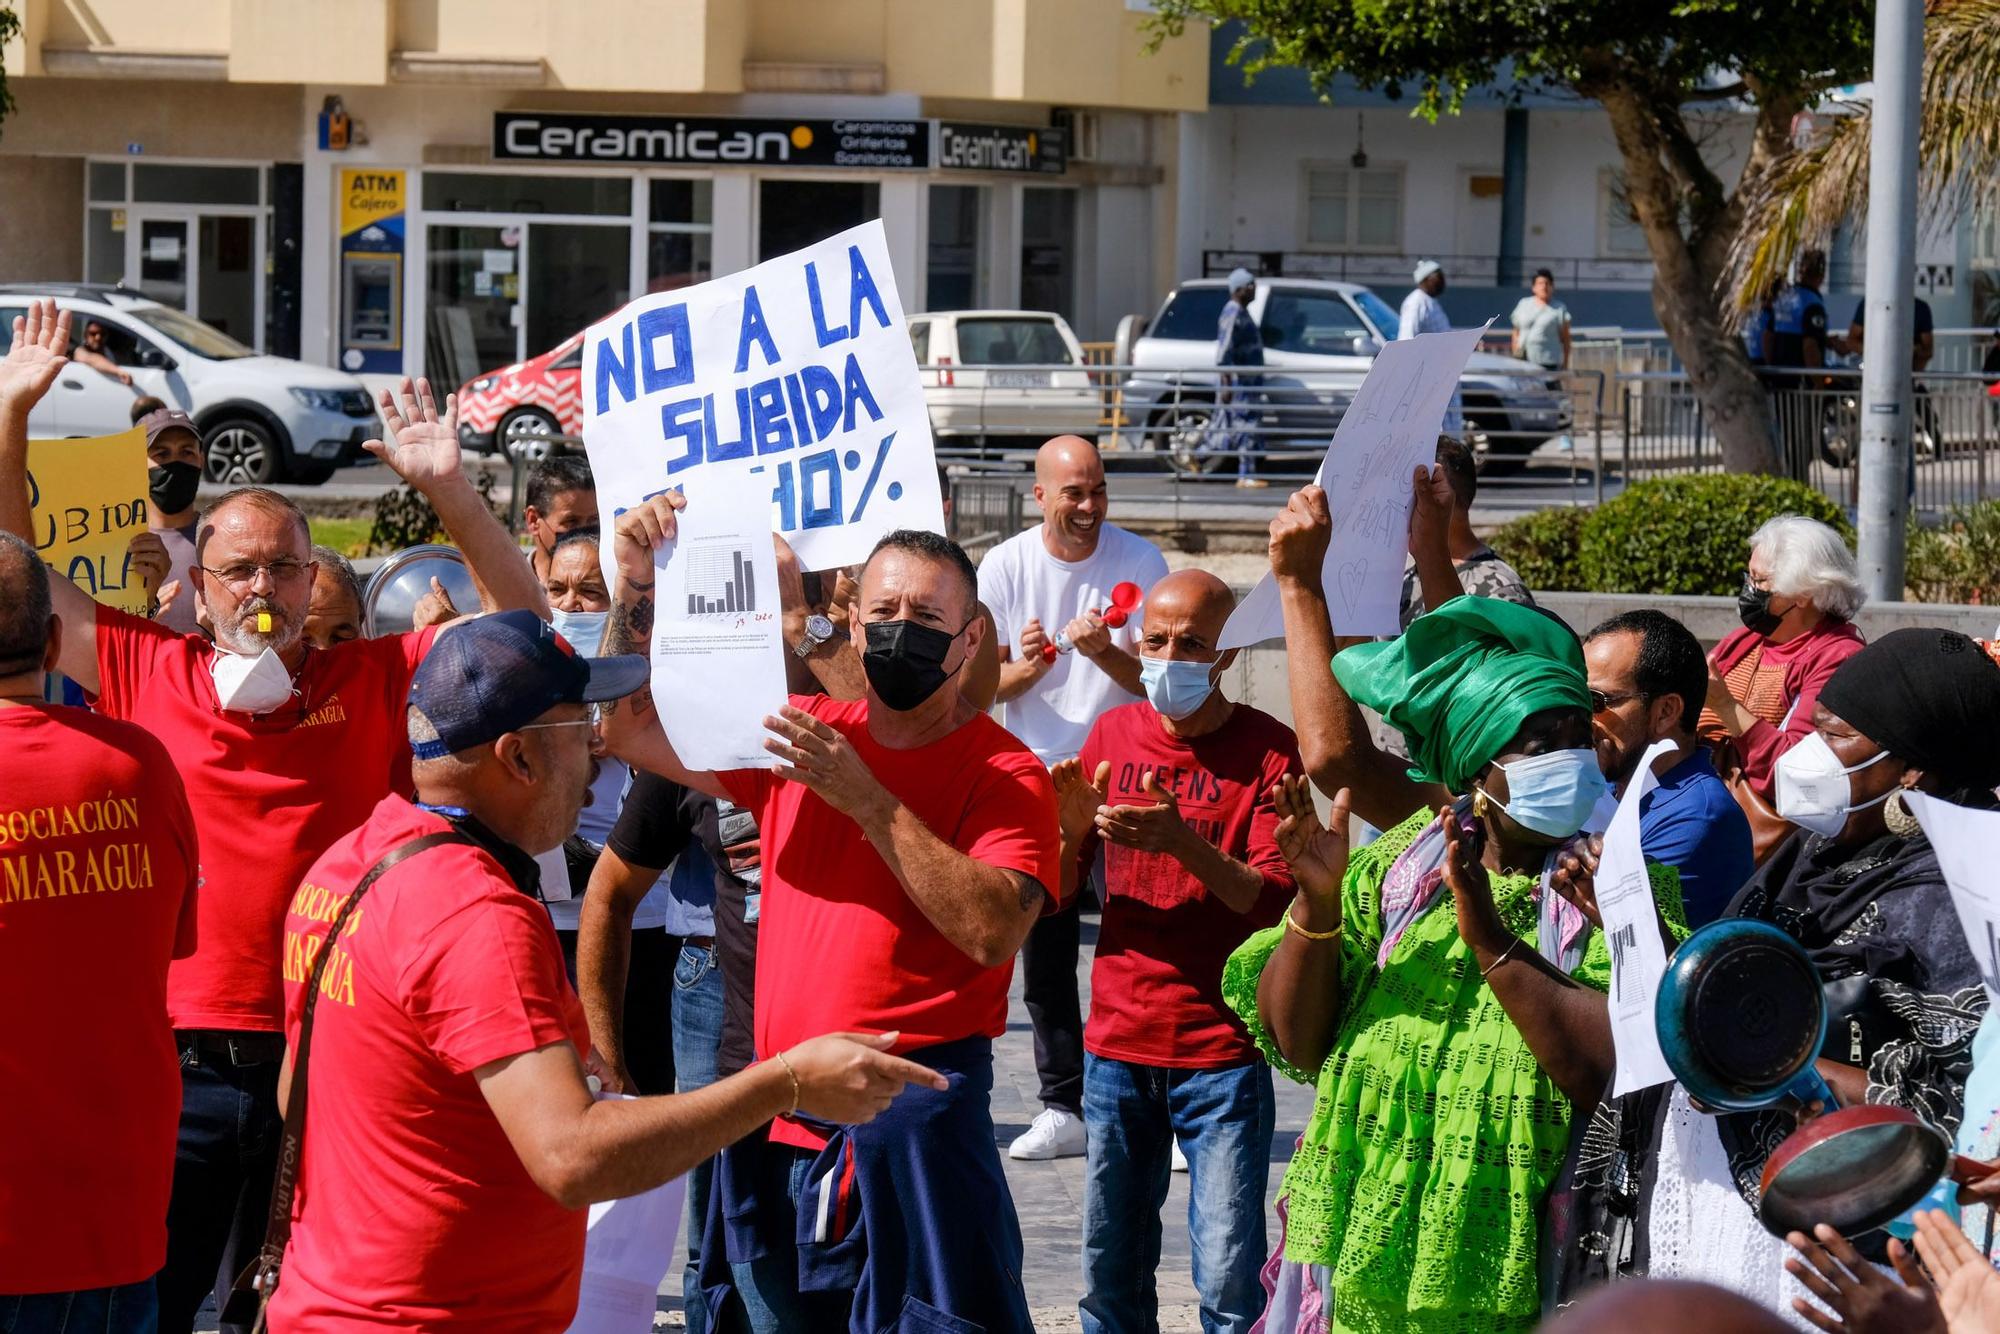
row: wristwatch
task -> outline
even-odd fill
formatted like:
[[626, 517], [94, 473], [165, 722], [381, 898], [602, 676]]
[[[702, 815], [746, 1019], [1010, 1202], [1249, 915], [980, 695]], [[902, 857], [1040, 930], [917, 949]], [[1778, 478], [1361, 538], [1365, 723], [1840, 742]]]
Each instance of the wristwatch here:
[[833, 622], [826, 616], [815, 613], [807, 616], [804, 634], [794, 650], [795, 656], [801, 660], [807, 659], [834, 636], [835, 630]]

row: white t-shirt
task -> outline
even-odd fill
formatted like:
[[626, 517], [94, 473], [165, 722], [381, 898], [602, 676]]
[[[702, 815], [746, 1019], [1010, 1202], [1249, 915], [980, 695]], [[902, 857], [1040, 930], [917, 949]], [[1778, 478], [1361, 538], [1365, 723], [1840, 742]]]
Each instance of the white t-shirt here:
[[[1027, 530], [991, 549], [979, 567], [979, 597], [992, 614], [1001, 643], [1018, 658], [1021, 633], [1029, 620], [1038, 619], [1051, 640], [1077, 615], [1109, 606], [1113, 587], [1122, 582], [1134, 582], [1145, 592], [1169, 571], [1160, 549], [1139, 536], [1107, 523], [1103, 525], [1095, 552], [1083, 562], [1065, 562], [1048, 553], [1040, 527]], [[1047, 765], [1075, 757], [1099, 715], [1134, 699], [1103, 670], [1076, 652], [1060, 655], [1050, 669], [1023, 694], [1002, 706], [1001, 722]], [[1114, 644], [1128, 651], [1136, 648], [1143, 616], [1137, 614], [1112, 634]]]

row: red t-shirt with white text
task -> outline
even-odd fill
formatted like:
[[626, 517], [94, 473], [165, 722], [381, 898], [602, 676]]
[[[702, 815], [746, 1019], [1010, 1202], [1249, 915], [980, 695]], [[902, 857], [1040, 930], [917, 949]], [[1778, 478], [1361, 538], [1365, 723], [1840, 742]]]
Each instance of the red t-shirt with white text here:
[[283, 1019], [278, 962], [285, 907], [305, 870], [322, 851], [362, 822], [385, 793], [411, 791], [405, 713], [410, 679], [437, 631], [347, 642], [305, 654], [291, 701], [262, 717], [220, 709], [210, 668], [216, 649], [202, 636], [176, 635], [151, 622], [100, 606], [96, 626], [100, 713], [138, 723], [163, 741], [179, 770], [195, 817], [205, 864], [197, 953], [172, 967], [167, 1000], [174, 1028], [279, 1032]]
[[[1138, 700], [1099, 717], [1079, 756], [1086, 777], [1108, 760], [1109, 804], [1151, 806], [1156, 800], [1142, 789], [1145, 774], [1176, 797], [1182, 819], [1210, 844], [1262, 874], [1264, 887], [1250, 911], [1238, 914], [1213, 895], [1172, 855], [1105, 843], [1105, 900], [1095, 954], [1084, 1046], [1094, 1055], [1133, 1063], [1174, 1068], [1218, 1068], [1245, 1063], [1257, 1056], [1254, 1043], [1221, 998], [1224, 961], [1252, 932], [1276, 923], [1295, 892], [1295, 881], [1274, 840], [1277, 818], [1268, 793], [1281, 776], [1302, 772], [1294, 733], [1273, 717], [1239, 702], [1219, 730], [1191, 739], [1171, 736], [1150, 704]], [[1094, 831], [1079, 852], [1086, 866], [1099, 846]]]
[[122, 1285], [147, 1279], [162, 1266], [181, 1096], [177, 1056], [165, 1006], [169, 958], [193, 950], [198, 873], [195, 827], [180, 781], [162, 744], [141, 729], [76, 708], [27, 706], [0, 708], [0, 1005], [0, 1293], [44, 1293]]
[[[733, 801], [756, 814], [764, 849], [756, 974], [755, 1045], [760, 1058], [827, 1031], [900, 1032], [899, 1052], [1004, 1030], [1012, 961], [989, 969], [976, 962], [932, 925], [854, 821], [805, 787], [770, 770], [738, 770], [721, 775]], [[1059, 834], [1049, 773], [1026, 747], [983, 713], [928, 746], [900, 750], [884, 747], [867, 730], [868, 701], [837, 701], [825, 696], [793, 696], [791, 702], [844, 734], [877, 780], [944, 842], [981, 863], [1023, 873], [1043, 885], [1052, 901], [1059, 891]]]
[[[482, 1093], [473, 1072], [486, 1064], [567, 1040], [587, 1052], [588, 1029], [545, 906], [515, 886], [494, 856], [475, 846], [448, 843], [418, 853], [379, 876], [351, 917], [322, 978], [308, 1063], [306, 1129], [292, 1235], [269, 1323], [284, 1333], [359, 1325], [500, 1331], [560, 1331], [574, 1315], [581, 1277], [586, 1213], [564, 1209], [532, 1181]], [[392, 795], [381, 800], [365, 825], [333, 845], [306, 873], [282, 922], [287, 1042], [296, 1047], [312, 965], [338, 910], [367, 871], [399, 844], [450, 827], [444, 819]]]

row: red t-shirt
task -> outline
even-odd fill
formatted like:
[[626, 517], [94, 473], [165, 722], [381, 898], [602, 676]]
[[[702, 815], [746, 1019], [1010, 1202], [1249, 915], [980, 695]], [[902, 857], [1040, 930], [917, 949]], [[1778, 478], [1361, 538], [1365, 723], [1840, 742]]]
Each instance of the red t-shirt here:
[[[1107, 760], [1110, 805], [1153, 805], [1141, 784], [1145, 773], [1177, 797], [1183, 820], [1209, 843], [1261, 873], [1265, 887], [1249, 913], [1236, 913], [1215, 897], [1173, 856], [1105, 843], [1105, 897], [1094, 961], [1085, 1047], [1100, 1057], [1166, 1068], [1216, 1068], [1242, 1064], [1256, 1057], [1255, 1045], [1221, 997], [1224, 961], [1252, 932], [1276, 923], [1295, 892], [1295, 882], [1275, 842], [1276, 815], [1268, 793], [1281, 776], [1302, 771], [1293, 731], [1269, 715], [1239, 702], [1221, 729], [1191, 740], [1170, 736], [1152, 705], [1139, 700], [1100, 716], [1079, 755], [1086, 776]], [[1094, 858], [1098, 842], [1093, 832], [1079, 851], [1084, 865]]]
[[[471, 845], [448, 844], [424, 850], [380, 876], [353, 915], [322, 979], [309, 1058], [307, 1123], [292, 1235], [270, 1316], [273, 1330], [295, 1331], [367, 1324], [432, 1329], [560, 1331], [575, 1314], [582, 1268], [587, 1214], [562, 1208], [531, 1180], [472, 1075], [485, 1064], [567, 1040], [588, 1051], [588, 1029], [546, 909], [516, 886], [492, 854]], [[361, 827], [329, 848], [304, 876], [283, 923], [287, 1042], [296, 1045], [312, 963], [342, 902], [372, 866], [400, 843], [450, 826], [398, 796], [388, 796]]]
[[[756, 814], [764, 848], [756, 976], [755, 1045], [760, 1058], [827, 1031], [900, 1032], [899, 1052], [1004, 1030], [1012, 962], [984, 968], [944, 937], [916, 905], [855, 822], [800, 784], [783, 779], [774, 770], [738, 770], [721, 775], [733, 801]], [[1059, 834], [1049, 773], [1025, 746], [984, 714], [922, 748], [898, 750], [882, 746], [867, 731], [867, 701], [837, 701], [824, 696], [793, 696], [791, 702], [845, 734], [873, 775], [936, 835], [957, 850], [988, 865], [1018, 871], [1040, 882], [1053, 900], [1059, 891]]]
[[8, 1022], [0, 1050], [0, 1294], [90, 1289], [145, 1280], [165, 1262], [167, 1209], [181, 1099], [177, 1056], [165, 1006], [169, 957], [193, 950], [198, 862], [194, 821], [166, 748], [141, 729], [73, 707], [0, 707], [0, 1007]]
[[216, 649], [203, 637], [176, 635], [150, 622], [100, 606], [97, 616], [98, 712], [138, 723], [163, 741], [179, 770], [195, 817], [206, 865], [196, 954], [172, 967], [168, 984], [168, 1007], [175, 1029], [280, 1031], [283, 1015], [277, 963], [285, 908], [304, 871], [334, 840], [356, 828], [385, 793], [410, 791], [405, 709], [411, 676], [435, 634], [435, 629], [307, 651], [291, 702], [262, 717], [220, 710], [209, 667]]

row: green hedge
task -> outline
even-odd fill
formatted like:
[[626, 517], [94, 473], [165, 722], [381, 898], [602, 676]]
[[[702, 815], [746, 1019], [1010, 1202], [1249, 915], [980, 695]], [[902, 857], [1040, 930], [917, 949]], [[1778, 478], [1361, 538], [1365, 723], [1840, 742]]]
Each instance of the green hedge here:
[[1577, 559], [1583, 528], [1593, 511], [1578, 507], [1559, 507], [1528, 513], [1506, 523], [1492, 534], [1488, 543], [1520, 574], [1530, 589], [1567, 590], [1581, 588]]
[[1991, 605], [2000, 602], [2000, 500], [1954, 507], [1939, 528], [1911, 527], [1906, 548], [1906, 595], [1913, 600]]
[[[1495, 532], [1491, 543], [1534, 589], [1656, 594], [1731, 595], [1739, 591], [1751, 534], [1769, 518], [1796, 513], [1830, 524], [1852, 545], [1855, 535], [1841, 508], [1819, 492], [1796, 481], [1758, 475], [1698, 474], [1638, 482], [1598, 509], [1564, 508], [1541, 511], [1518, 518]], [[1995, 550], [2000, 550], [2000, 507], [1991, 520]]]

